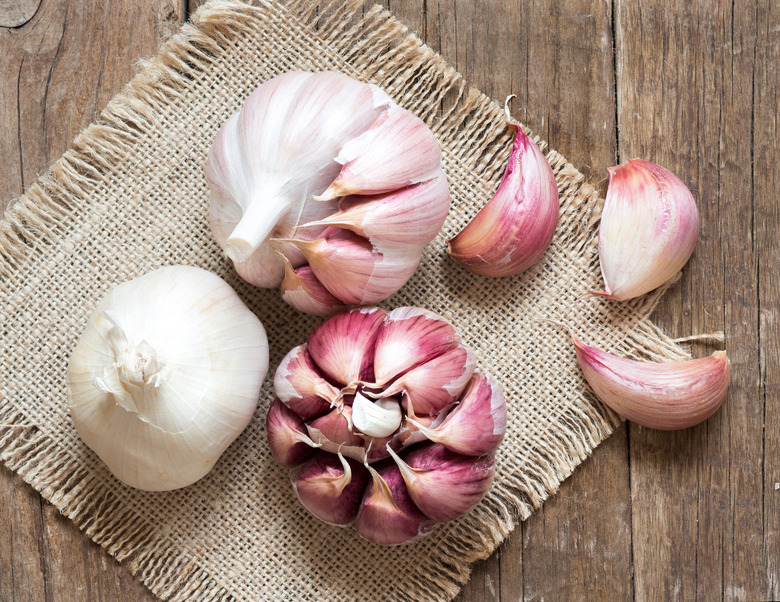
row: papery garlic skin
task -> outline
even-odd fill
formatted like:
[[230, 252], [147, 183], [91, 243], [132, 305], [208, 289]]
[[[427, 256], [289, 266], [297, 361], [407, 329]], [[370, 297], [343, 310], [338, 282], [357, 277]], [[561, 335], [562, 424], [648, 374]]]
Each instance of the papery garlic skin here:
[[588, 383], [601, 401], [622, 417], [642, 426], [659, 430], [675, 430], [687, 428], [705, 421], [717, 411], [726, 397], [729, 379], [730, 363], [724, 351], [717, 351], [708, 357], [676, 362], [658, 363], [642, 362], [618, 357], [584, 344], [572, 335], [578, 362]]
[[280, 465], [287, 467], [297, 466], [314, 455], [315, 446], [308, 435], [304, 420], [277, 399], [270, 406], [266, 419], [266, 430], [268, 434], [269, 447], [274, 458]]
[[79, 435], [120, 481], [137, 488], [153, 491], [168, 490], [188, 486], [206, 475], [222, 453], [251, 421], [268, 367], [267, 337], [261, 323], [225, 282], [215, 275], [195, 267], [175, 266], [162, 268], [119, 285], [106, 295], [91, 315], [79, 341], [69, 359], [66, 381], [70, 412]]
[[359, 535], [369, 541], [384, 545], [399, 545], [414, 542], [431, 532], [437, 522], [420, 511], [412, 500], [397, 466], [389, 465], [378, 471], [368, 466], [373, 481], [368, 486], [356, 519], [355, 527]]
[[[449, 189], [441, 165], [441, 152], [435, 136], [420, 119], [396, 104], [380, 89], [335, 72], [289, 72], [265, 82], [250, 95], [239, 112], [229, 118], [217, 134], [207, 160], [206, 175], [211, 192], [209, 219], [214, 237], [245, 280], [260, 287], [281, 287], [284, 300], [301, 311], [327, 316], [349, 305], [369, 304], [383, 300], [403, 286], [418, 266], [423, 248], [438, 234], [449, 209]], [[400, 237], [399, 223], [406, 224]]]
[[428, 516], [440, 522], [452, 520], [467, 513], [475, 507], [489, 489], [495, 474], [495, 463], [492, 456], [483, 456], [478, 460], [452, 452], [440, 444], [429, 444], [424, 446], [419, 446], [407, 454], [406, 462], [391, 450], [391, 455], [395, 461], [406, 484], [411, 498], [419, 509]]
[[508, 125], [516, 129], [516, 135], [504, 175], [496, 193], [460, 233], [448, 241], [449, 254], [460, 265], [477, 274], [495, 277], [505, 277], [520, 274], [536, 263], [542, 257], [553, 240], [559, 216], [559, 195], [556, 181], [551, 166], [536, 144], [522, 130], [520, 124], [512, 120], [506, 107]]
[[606, 289], [591, 293], [615, 300], [628, 300], [649, 292], [671, 280], [682, 268], [691, 256], [698, 240], [699, 228], [699, 216], [695, 201], [690, 191], [678, 177], [664, 168], [645, 160], [630, 160], [625, 164], [608, 169], [610, 180], [599, 229], [599, 260]]
[[349, 524], [356, 518], [369, 478], [368, 470], [361, 464], [338, 453], [336, 455], [322, 452], [318, 452], [316, 456], [298, 471], [292, 479], [295, 492], [304, 507], [320, 519], [330, 524], [342, 526]]
[[459, 403], [440, 424], [426, 427], [415, 420], [410, 420], [428, 439], [440, 443], [451, 451], [470, 456], [478, 456], [490, 454], [499, 446], [506, 432], [507, 418], [506, 406], [502, 391], [496, 380], [486, 374], [476, 373], [463, 394]]
[[[282, 465], [289, 466], [290, 451], [302, 440], [319, 451], [305, 467], [307, 493], [302, 494], [297, 475], [293, 479], [302, 502], [314, 514], [331, 523], [344, 524], [344, 517], [351, 516], [361, 537], [387, 546], [413, 542], [428, 533], [436, 523], [459, 516], [473, 508], [487, 492], [494, 474], [494, 456], [506, 429], [505, 399], [496, 380], [474, 371], [475, 357], [451, 324], [434, 312], [414, 307], [402, 307], [389, 312], [376, 307], [361, 307], [329, 318], [312, 332], [306, 343], [291, 350], [281, 363], [274, 380], [280, 400], [270, 407], [267, 424], [269, 444]], [[372, 477], [356, 514], [353, 493], [340, 504], [341, 487], [351, 482], [343, 463], [361, 463]], [[300, 420], [271, 420], [272, 415], [280, 414], [276, 404], [284, 403]]]

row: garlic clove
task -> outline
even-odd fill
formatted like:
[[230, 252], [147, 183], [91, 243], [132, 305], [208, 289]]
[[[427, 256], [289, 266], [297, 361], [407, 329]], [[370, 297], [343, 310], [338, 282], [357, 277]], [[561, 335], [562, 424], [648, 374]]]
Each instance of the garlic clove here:
[[341, 526], [351, 523], [357, 515], [370, 475], [363, 465], [352, 459], [345, 458], [342, 454], [318, 453], [293, 477], [293, 487], [303, 506], [320, 519], [330, 524]]
[[417, 507], [426, 515], [439, 522], [445, 522], [463, 516], [471, 510], [480, 502], [491, 486], [495, 473], [495, 463], [493, 457], [489, 455], [478, 458], [453, 453], [441, 444], [433, 444], [411, 449], [404, 462], [391, 448], [389, 452], [398, 466], [408, 489], [409, 495]]
[[335, 160], [343, 166], [339, 174], [322, 194], [314, 198], [318, 200], [327, 200], [352, 194], [379, 194], [435, 178], [441, 164], [441, 151], [437, 140], [425, 123], [413, 114], [395, 105], [387, 108], [367, 131], [346, 143]]
[[449, 253], [456, 262], [467, 269], [481, 275], [497, 277], [512, 276], [523, 272], [536, 263], [543, 255], [553, 240], [559, 216], [559, 196], [556, 181], [550, 165], [538, 147], [522, 130], [519, 123], [512, 121], [507, 107], [508, 124], [516, 129], [516, 135], [506, 170], [496, 193], [463, 230], [448, 242]]
[[496, 380], [486, 374], [476, 373], [469, 384], [461, 400], [439, 425], [434, 428], [425, 427], [417, 420], [409, 419], [429, 440], [442, 444], [451, 451], [469, 456], [480, 456], [493, 453], [499, 446], [506, 430], [507, 416], [505, 398]]
[[313, 331], [308, 340], [307, 349], [316, 366], [329, 378], [349, 388], [364, 379], [372, 377], [373, 351], [378, 331], [381, 327], [388, 312], [377, 307], [365, 307], [345, 312], [332, 317], [325, 321]]
[[436, 523], [421, 512], [413, 503], [397, 466], [390, 465], [378, 471], [367, 465], [372, 480], [368, 486], [354, 525], [359, 535], [368, 541], [384, 545], [399, 545], [413, 542], [425, 536], [435, 527]]
[[600, 400], [622, 417], [645, 427], [661, 430], [674, 430], [688, 428], [704, 421], [714, 414], [724, 401], [728, 388], [730, 363], [724, 351], [717, 351], [708, 357], [684, 361], [661, 363], [642, 362], [618, 357], [586, 345], [572, 335], [578, 362], [587, 381]]
[[628, 300], [651, 291], [672, 279], [683, 267], [692, 254], [697, 242], [699, 230], [699, 216], [695, 201], [690, 191], [678, 177], [664, 168], [645, 160], [630, 160], [625, 164], [609, 169], [610, 180], [599, 229], [599, 258], [605, 285], [604, 291], [592, 291], [592, 294], [599, 295], [615, 300]]
[[288, 468], [300, 465], [313, 456], [315, 445], [308, 435], [303, 419], [284, 405], [280, 400], [276, 399], [271, 405], [266, 416], [266, 429], [270, 450], [275, 460], [281, 465]]
[[371, 401], [357, 391], [352, 406], [352, 416], [354, 427], [368, 437], [377, 438], [384, 438], [389, 437], [400, 427], [403, 417], [400, 405], [396, 399], [386, 397]]
[[307, 426], [310, 438], [317, 444], [324, 444], [323, 437], [329, 442], [339, 445], [354, 446], [358, 446], [362, 444], [362, 440], [360, 436], [353, 433], [352, 426], [352, 408], [346, 405], [339, 408], [335, 408], [328, 413], [309, 422]]
[[476, 364], [476, 359], [472, 351], [460, 343], [458, 346], [433, 359], [405, 372], [383, 391], [383, 395], [389, 396], [404, 393], [402, 405], [409, 414], [418, 418], [422, 415], [434, 416], [453, 404], [466, 387], [474, 372]]
[[321, 220], [307, 224], [306, 227], [320, 227], [333, 226], [346, 229], [369, 240], [374, 249], [382, 253], [391, 249], [414, 247], [421, 248], [433, 240], [440, 230], [447, 216], [450, 202], [449, 187], [443, 172], [440, 169], [433, 179], [396, 190], [372, 196], [348, 196], [340, 199], [338, 212]]
[[336, 298], [348, 305], [355, 305], [376, 303], [386, 298], [398, 290], [409, 279], [416, 269], [420, 261], [419, 248], [393, 249], [383, 254], [376, 252], [367, 240], [351, 232], [341, 230], [328, 232], [327, 236], [313, 241], [293, 240], [308, 261], [313, 273], [325, 288]]
[[461, 343], [460, 337], [452, 325], [439, 315], [427, 310], [415, 307], [402, 307], [391, 311], [385, 319], [385, 323], [378, 336], [374, 356], [374, 383], [371, 387], [381, 387], [404, 372], [422, 364], [452, 349]]
[[319, 316], [329, 316], [344, 308], [344, 304], [330, 293], [318, 280], [309, 266], [304, 266], [294, 269], [289, 261], [284, 257], [285, 272], [281, 287], [282, 297], [285, 302], [302, 312]]
[[274, 388], [277, 395], [282, 402], [294, 412], [306, 420], [321, 416], [329, 412], [340, 396], [340, 390], [332, 385], [320, 375], [304, 345], [300, 345], [292, 349], [283, 359], [276, 371], [274, 377]]

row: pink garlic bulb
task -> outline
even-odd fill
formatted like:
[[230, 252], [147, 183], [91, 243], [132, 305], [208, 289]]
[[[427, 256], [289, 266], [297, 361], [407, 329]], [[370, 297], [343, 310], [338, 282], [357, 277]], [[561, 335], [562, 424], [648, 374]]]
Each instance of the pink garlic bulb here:
[[226, 121], [216, 136], [206, 164], [206, 176], [211, 193], [209, 219], [215, 240], [233, 262], [239, 275], [248, 282], [266, 288], [280, 287], [285, 301], [303, 312], [327, 316], [349, 305], [371, 304], [385, 299], [404, 285], [419, 265], [422, 250], [438, 233], [449, 210], [449, 188], [441, 166], [441, 151], [434, 134], [418, 117], [394, 103], [380, 88], [334, 72], [289, 72], [267, 81], [251, 93], [243, 107]]
[[311, 333], [307, 342], [291, 350], [277, 368], [274, 384], [278, 397], [269, 410], [266, 423], [269, 446], [277, 462], [292, 470], [293, 486], [302, 504], [321, 520], [342, 526], [353, 523], [359, 534], [367, 540], [387, 546], [412, 542], [428, 534], [438, 523], [459, 517], [473, 509], [488, 491], [495, 473], [494, 454], [505, 434], [507, 417], [504, 395], [494, 378], [475, 371], [475, 357], [449, 322], [433, 312], [411, 306], [388, 311], [375, 307], [362, 307], [330, 317]]

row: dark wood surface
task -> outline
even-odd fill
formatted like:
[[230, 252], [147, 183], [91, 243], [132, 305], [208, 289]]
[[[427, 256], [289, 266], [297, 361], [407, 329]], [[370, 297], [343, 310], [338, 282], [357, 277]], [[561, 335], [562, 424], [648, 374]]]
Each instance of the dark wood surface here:
[[[385, 0], [385, 5], [478, 87], [498, 100], [515, 93], [514, 113], [584, 172], [595, 185], [604, 180], [607, 167], [637, 156], [657, 162], [676, 172], [695, 193], [702, 220], [700, 243], [680, 282], [666, 295], [654, 318], [675, 337], [723, 329], [732, 366], [732, 383], [725, 406], [703, 426], [675, 433], [654, 432], [632, 425], [622, 427], [489, 559], [478, 564], [459, 601], [604, 599], [757, 600], [780, 599], [780, 300], [777, 273], [780, 256], [780, 154], [777, 141], [780, 69], [780, 7], [774, 0], [729, 2], [719, 0], [630, 2], [585, 0]], [[0, 209], [32, 183], [133, 74], [136, 60], [153, 55], [160, 41], [176, 29], [198, 2], [175, 0], [0, 0]], [[0, 600], [150, 600], [154, 597], [129, 573], [7, 469], [0, 469]], [[712, 349], [697, 343], [693, 353], [704, 356]]]

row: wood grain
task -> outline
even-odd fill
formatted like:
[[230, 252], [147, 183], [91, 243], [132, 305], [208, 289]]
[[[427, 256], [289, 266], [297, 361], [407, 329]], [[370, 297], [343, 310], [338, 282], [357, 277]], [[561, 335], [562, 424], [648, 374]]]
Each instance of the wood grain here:
[[40, 6], [42, 0], [0, 0], [0, 27], [12, 28], [21, 26], [28, 22], [35, 14]]
[[[658, 433], [630, 425], [620, 429], [489, 559], [477, 564], [458, 601], [581, 599], [759, 600], [780, 598], [780, 488], [780, 394], [780, 285], [775, 275], [780, 251], [778, 100], [780, 53], [780, 9], [770, 1], [751, 3], [689, 1], [632, 3], [592, 0], [383, 0], [386, 6], [474, 84], [499, 101], [514, 93], [513, 112], [598, 184], [606, 177], [606, 167], [632, 157], [649, 158], [676, 172], [695, 193], [702, 219], [701, 238], [694, 257], [657, 312], [656, 320], [678, 337], [723, 329], [732, 366], [732, 385], [725, 407], [704, 425], [678, 433]], [[135, 60], [152, 55], [159, 44], [202, 0], [60, 0], [0, 2], [0, 162], [5, 176], [0, 182], [0, 207], [19, 194], [45, 169], [131, 76]], [[0, 600], [152, 600], [141, 584], [5, 468], [0, 471]], [[707, 355], [713, 348], [696, 344], [694, 354]]]
[[[621, 157], [642, 156], [671, 168], [695, 192], [702, 217], [701, 242], [679, 285], [670, 292], [658, 312], [659, 323], [674, 333], [724, 331], [732, 369], [730, 393], [724, 407], [710, 422], [681, 433], [659, 433], [633, 426], [630, 430], [635, 584], [638, 599], [770, 599], [777, 586], [777, 548], [766, 545], [765, 461], [777, 455], [765, 447], [765, 391], [759, 307], [771, 312], [778, 302], [777, 296], [759, 303], [759, 258], [771, 249], [757, 244], [757, 229], [763, 225], [756, 217], [755, 134], [766, 126], [756, 120], [756, 70], [767, 63], [758, 60], [758, 52], [777, 52], [777, 12], [770, 14], [770, 4], [718, 3], [715, 9], [682, 1], [670, 9], [678, 18], [669, 21], [669, 3], [621, 4], [617, 15], [618, 47], [618, 120]], [[777, 145], [764, 143], [763, 150], [777, 161]], [[777, 122], [776, 97], [766, 125]], [[773, 81], [763, 80], [776, 95], [777, 72]], [[696, 347], [696, 354], [708, 354], [712, 349]], [[777, 416], [767, 428], [777, 433]], [[778, 208], [776, 196], [768, 205]], [[775, 27], [774, 39], [766, 38]]]

